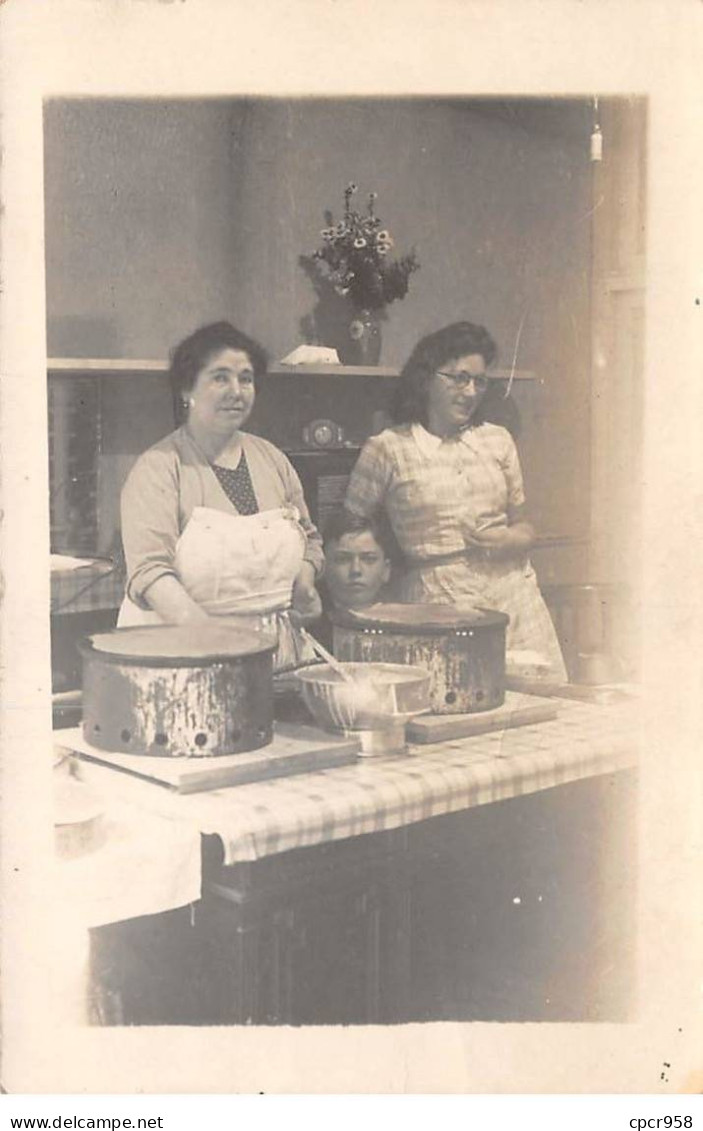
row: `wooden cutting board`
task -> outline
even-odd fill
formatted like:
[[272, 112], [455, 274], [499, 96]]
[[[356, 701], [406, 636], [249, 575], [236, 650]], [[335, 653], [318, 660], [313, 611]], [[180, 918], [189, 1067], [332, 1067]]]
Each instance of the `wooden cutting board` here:
[[514, 692], [506, 692], [505, 702], [501, 707], [484, 712], [456, 715], [425, 715], [416, 717], [407, 724], [406, 733], [408, 741], [421, 744], [477, 735], [497, 730], [551, 720], [557, 716], [559, 707], [557, 701]]
[[639, 693], [636, 686], [629, 684], [593, 685], [549, 682], [513, 675], [506, 678], [506, 686], [512, 691], [540, 697], [552, 697], [576, 700], [598, 704], [606, 704], [636, 697]]
[[217, 757], [187, 758], [154, 757], [103, 751], [89, 744], [83, 737], [81, 728], [59, 731], [60, 743], [84, 758], [154, 782], [183, 794], [210, 790], [294, 774], [310, 772], [346, 764], [355, 760], [360, 747], [359, 740], [330, 734], [311, 726], [295, 723], [276, 723], [273, 741], [267, 746], [255, 751]]

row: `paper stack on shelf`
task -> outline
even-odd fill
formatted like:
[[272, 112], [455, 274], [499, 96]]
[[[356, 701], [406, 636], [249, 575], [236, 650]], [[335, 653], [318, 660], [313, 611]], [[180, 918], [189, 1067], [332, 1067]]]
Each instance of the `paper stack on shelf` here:
[[334, 365], [341, 364], [336, 350], [332, 348], [308, 345], [300, 345], [281, 360], [280, 364], [289, 365]]

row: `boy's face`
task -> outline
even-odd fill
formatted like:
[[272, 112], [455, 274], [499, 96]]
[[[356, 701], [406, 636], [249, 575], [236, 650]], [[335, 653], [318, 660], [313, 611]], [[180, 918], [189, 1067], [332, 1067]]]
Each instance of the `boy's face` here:
[[390, 564], [371, 531], [344, 534], [339, 540], [328, 543], [325, 548], [326, 565], [325, 580], [333, 601], [339, 606], [354, 609], [373, 604], [379, 592], [390, 576]]

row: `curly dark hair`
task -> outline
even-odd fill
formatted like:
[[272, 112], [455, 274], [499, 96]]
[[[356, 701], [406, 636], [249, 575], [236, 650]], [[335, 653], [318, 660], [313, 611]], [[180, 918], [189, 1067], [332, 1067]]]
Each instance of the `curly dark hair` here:
[[256, 379], [266, 373], [268, 362], [267, 353], [260, 344], [227, 321], [221, 321], [200, 327], [172, 350], [169, 377], [171, 384], [175, 417], [179, 425], [187, 419], [186, 396], [193, 389], [199, 373], [215, 353], [228, 348], [241, 351], [248, 354]]
[[[417, 343], [400, 374], [400, 382], [393, 408], [393, 414], [397, 423], [416, 423], [427, 424], [427, 394], [428, 388], [438, 369], [455, 359], [466, 355], [477, 354], [483, 357], [486, 366], [490, 366], [497, 357], [497, 347], [489, 332], [482, 326], [463, 321], [451, 324], [424, 337]], [[488, 397], [488, 393], [479, 406], [471, 425], [483, 422], [485, 415], [481, 410]]]

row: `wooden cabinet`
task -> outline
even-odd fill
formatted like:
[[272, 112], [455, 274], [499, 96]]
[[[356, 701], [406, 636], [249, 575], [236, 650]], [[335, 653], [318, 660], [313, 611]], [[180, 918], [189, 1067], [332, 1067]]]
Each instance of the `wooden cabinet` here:
[[98, 1000], [112, 1002], [113, 1018], [128, 1024], [288, 1025], [400, 1023], [414, 1021], [626, 1021], [633, 982], [634, 775], [623, 771], [383, 832], [267, 857], [259, 861], [222, 868], [218, 838], [206, 838], [204, 896], [195, 907], [93, 931], [93, 968]]
[[291, 451], [287, 453], [301, 480], [304, 494], [313, 522], [324, 532], [326, 519], [334, 509], [343, 503], [349, 477], [359, 455], [359, 448], [337, 448], [323, 451]]
[[205, 884], [204, 898], [195, 911], [196, 924], [204, 940], [202, 958], [212, 988], [208, 1007], [213, 1023], [266, 1024], [372, 1024], [397, 1018], [408, 994], [410, 929], [407, 879], [405, 875], [406, 833], [400, 832], [360, 838], [285, 854], [254, 863], [216, 870], [214, 878]]
[[575, 783], [416, 825], [413, 835], [414, 859], [411, 884], [412, 926], [412, 999], [407, 1012], [413, 1020], [555, 1021], [626, 1021], [633, 991], [635, 786], [632, 773], [621, 773]]

